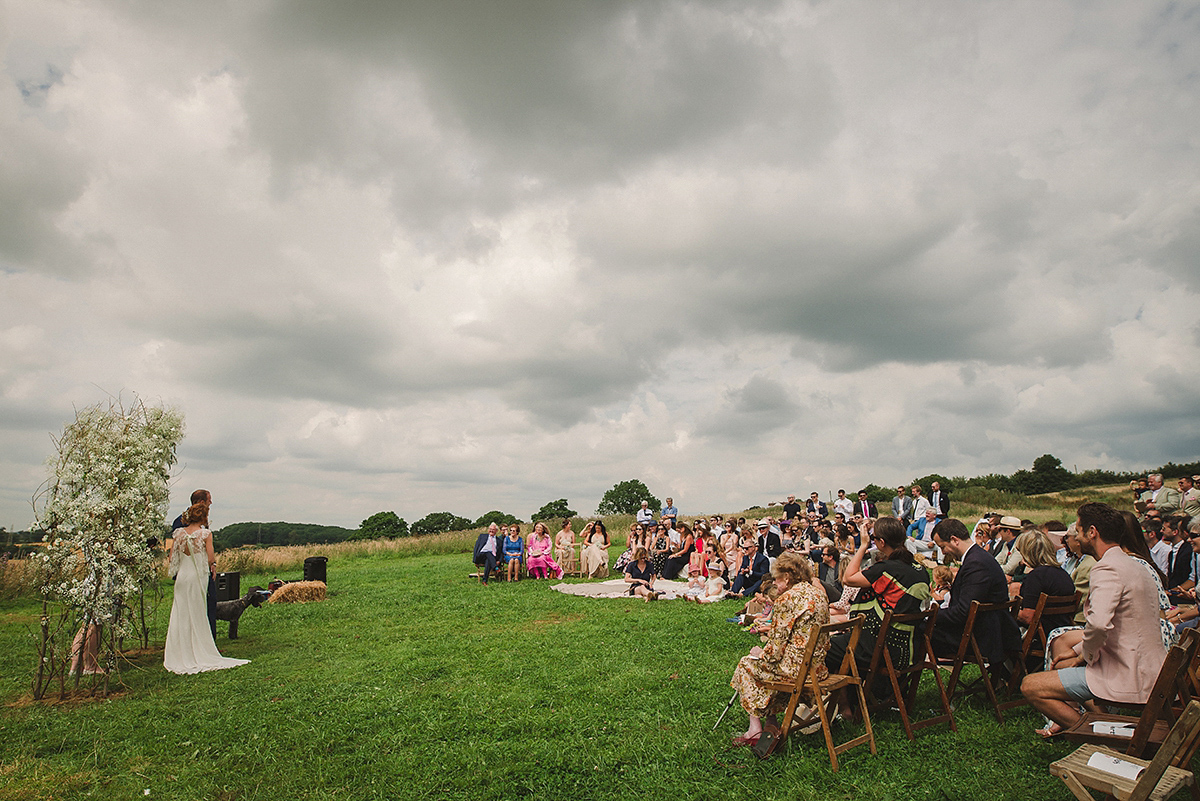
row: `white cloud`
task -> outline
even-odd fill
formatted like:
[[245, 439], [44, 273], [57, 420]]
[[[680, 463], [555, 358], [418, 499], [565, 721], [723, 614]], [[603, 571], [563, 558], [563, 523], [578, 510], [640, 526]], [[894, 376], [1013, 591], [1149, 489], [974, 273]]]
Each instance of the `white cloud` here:
[[690, 510], [724, 510], [794, 492], [906, 480], [918, 474], [1009, 472], [1050, 451], [1069, 464], [1123, 468], [1196, 458], [1200, 212], [1193, 79], [1200, 62], [1196, 22], [1175, 4], [1045, 3], [954, 6], [802, 3], [406, 4], [283, 2], [226, 9], [191, 3], [69, 3], [7, 0], [0, 102], [0, 398], [0, 525], [24, 525], [53, 432], [80, 406], [129, 391], [180, 406], [188, 419], [178, 494], [203, 485], [216, 493], [221, 519], [302, 519], [350, 525], [383, 508], [413, 519], [442, 508], [470, 516], [495, 507], [525, 515], [558, 496], [585, 512], [615, 482], [637, 475]]

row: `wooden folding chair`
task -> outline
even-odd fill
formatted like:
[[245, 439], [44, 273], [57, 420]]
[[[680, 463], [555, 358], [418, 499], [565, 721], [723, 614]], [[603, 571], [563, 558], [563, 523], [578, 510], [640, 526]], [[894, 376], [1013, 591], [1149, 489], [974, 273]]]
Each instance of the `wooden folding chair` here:
[[[1048, 632], [1044, 631], [1042, 625], [1042, 616], [1069, 615], [1073, 617], [1077, 610], [1082, 593], [1077, 591], [1070, 595], [1051, 596], [1043, 592], [1039, 597], [1032, 617], [1021, 642], [1020, 654], [1007, 681], [1009, 689], [1019, 688], [1024, 677], [1029, 671], [1030, 660], [1036, 660], [1036, 673], [1044, 663]], [[998, 703], [998, 709], [1004, 710], [1028, 704], [1028, 700], [1019, 692], [1010, 692], [1009, 700]]]
[[[764, 685], [773, 692], [788, 693], [790, 697], [781, 726], [780, 742], [785, 743], [792, 728], [796, 709], [805, 691], [808, 691], [818, 712], [832, 769], [836, 773], [839, 768], [837, 755], [856, 746], [868, 743], [873, 756], [877, 751], [865, 695], [853, 655], [865, 617], [861, 614], [846, 623], [823, 625], [810, 636], [799, 672], [793, 682], [768, 682]], [[831, 727], [831, 711], [835, 706], [841, 690], [855, 688], [866, 733], [839, 744], [834, 743]], [[813, 665], [815, 649], [822, 636], [829, 636], [842, 632], [850, 632], [845, 655], [838, 673], [829, 673], [825, 679], [818, 679], [820, 665]]]
[[[949, 667], [951, 671], [946, 687], [948, 696], [952, 699], [956, 697], [956, 693], [960, 696], [977, 693], [982, 688], [993, 708], [998, 722], [1003, 723], [1005, 718], [990, 673], [1002, 666], [989, 664], [983, 656], [975, 635], [975, 628], [984, 615], [995, 614], [1008, 614], [1014, 616], [1021, 601], [1014, 600], [1008, 602], [988, 604], [972, 601], [957, 652], [953, 659], [938, 662], [940, 667]], [[980, 677], [959, 687], [959, 681], [963, 667], [967, 663], [976, 665], [980, 672]], [[1006, 683], [1009, 694], [1014, 689], [1011, 680]], [[1017, 656], [1015, 651], [1011, 656], [1015, 660]]]
[[[1081, 801], [1096, 801], [1088, 788], [1094, 789], [1123, 801], [1144, 801], [1170, 798], [1184, 786], [1190, 787], [1193, 798], [1198, 797], [1193, 773], [1183, 767], [1190, 764], [1200, 742], [1200, 701], [1193, 700], [1189, 703], [1173, 727], [1153, 760], [1148, 761], [1120, 753], [1102, 745], [1084, 745], [1068, 756], [1051, 764], [1050, 773], [1061, 778], [1073, 794]], [[1119, 759], [1144, 768], [1143, 772], [1135, 779], [1128, 779], [1089, 765], [1089, 760], [1096, 754]]]
[[[900, 714], [903, 727], [909, 740], [913, 740], [916, 731], [936, 724], [947, 723], [952, 731], [958, 732], [952, 709], [932, 647], [930, 638], [939, 609], [935, 603], [924, 613], [897, 615], [890, 609], [885, 613], [873, 653], [865, 684], [868, 695], [873, 695], [876, 681], [886, 676], [891, 686], [892, 698]], [[934, 677], [940, 701], [942, 714], [914, 721], [911, 717], [913, 712], [922, 674], [927, 669]], [[913, 633], [913, 648], [911, 665], [898, 670], [886, 644], [887, 633], [893, 628]], [[873, 706], [878, 709], [887, 705], [887, 701], [879, 700]]]
[[[1200, 637], [1186, 637], [1181, 644], [1170, 647], [1146, 704], [1141, 706], [1141, 716], [1122, 715], [1103, 712], [1087, 712], [1063, 734], [1071, 742], [1102, 745], [1120, 750], [1129, 755], [1144, 758], [1148, 756], [1165, 741], [1171, 723], [1175, 717], [1172, 707], [1174, 700], [1182, 694], [1186, 700], [1190, 700], [1188, 668], [1195, 658]], [[1133, 738], [1095, 732], [1093, 723], [1105, 723], [1134, 725]], [[1118, 704], [1122, 706], [1139, 706]]]

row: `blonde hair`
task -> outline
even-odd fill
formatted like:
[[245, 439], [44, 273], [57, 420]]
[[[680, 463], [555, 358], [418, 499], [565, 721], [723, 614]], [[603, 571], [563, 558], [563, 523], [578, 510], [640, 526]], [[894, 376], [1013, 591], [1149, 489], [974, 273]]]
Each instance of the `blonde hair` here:
[[1023, 532], [1016, 539], [1015, 546], [1024, 561], [1031, 569], [1042, 565], [1051, 566], [1058, 566], [1056, 549], [1045, 534], [1035, 529]]

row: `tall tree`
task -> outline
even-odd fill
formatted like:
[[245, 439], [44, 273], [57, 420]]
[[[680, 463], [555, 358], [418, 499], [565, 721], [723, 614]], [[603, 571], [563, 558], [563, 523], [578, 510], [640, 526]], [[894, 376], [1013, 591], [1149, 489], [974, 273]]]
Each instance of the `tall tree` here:
[[365, 539], [392, 538], [409, 536], [409, 525], [393, 511], [380, 511], [361, 522], [359, 529], [360, 538]]
[[643, 500], [647, 501], [650, 509], [656, 512], [661, 509], [662, 505], [661, 501], [650, 493], [649, 489], [641, 480], [631, 479], [616, 484], [604, 494], [597, 509], [597, 513], [601, 515], [620, 514], [632, 514], [638, 511]]
[[541, 507], [537, 512], [533, 514], [531, 520], [535, 522], [541, 520], [571, 518], [577, 516], [577, 512], [569, 508], [567, 499], [563, 498], [548, 503]]

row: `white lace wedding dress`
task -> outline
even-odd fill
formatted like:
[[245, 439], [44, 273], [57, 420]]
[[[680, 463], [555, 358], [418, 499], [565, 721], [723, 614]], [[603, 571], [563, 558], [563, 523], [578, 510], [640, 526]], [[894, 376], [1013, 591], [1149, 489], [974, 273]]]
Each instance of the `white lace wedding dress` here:
[[175, 529], [169, 571], [176, 579], [164, 654], [164, 667], [173, 673], [188, 674], [229, 668], [247, 664], [249, 660], [221, 657], [213, 639], [207, 616], [207, 593], [209, 574], [206, 541], [211, 534], [207, 529], [201, 528], [189, 534], [185, 529]]

